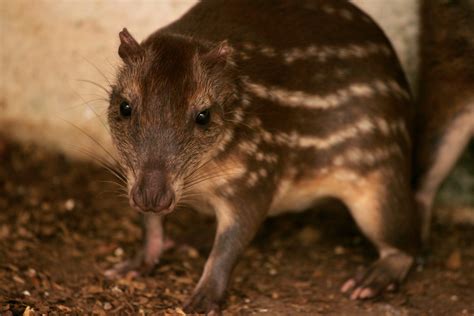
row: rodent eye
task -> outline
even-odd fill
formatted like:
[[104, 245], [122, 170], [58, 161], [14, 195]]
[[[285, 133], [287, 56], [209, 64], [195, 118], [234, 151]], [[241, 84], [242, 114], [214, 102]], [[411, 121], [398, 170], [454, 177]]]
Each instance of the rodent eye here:
[[211, 110], [207, 109], [200, 112], [199, 112], [195, 119], [195, 122], [200, 125], [206, 125], [209, 123], [210, 119], [210, 111]]
[[129, 117], [132, 113], [132, 108], [130, 104], [126, 101], [122, 101], [120, 104], [120, 114], [124, 117]]

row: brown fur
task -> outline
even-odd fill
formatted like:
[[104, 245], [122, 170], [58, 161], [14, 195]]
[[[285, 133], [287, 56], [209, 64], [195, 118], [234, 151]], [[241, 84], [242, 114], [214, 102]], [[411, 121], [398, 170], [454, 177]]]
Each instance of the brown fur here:
[[[134, 205], [145, 211], [153, 211], [166, 194], [175, 195], [175, 204], [159, 213], [164, 214], [185, 205], [216, 216], [218, 224], [215, 242], [201, 279], [186, 306], [186, 311], [218, 312], [233, 268], [240, 254], [253, 237], [266, 216], [283, 211], [304, 209], [320, 198], [338, 198], [347, 205], [361, 229], [379, 250], [381, 258], [364, 274], [350, 280], [342, 289], [356, 299], [373, 297], [404, 278], [410, 268], [418, 239], [418, 224], [410, 190], [411, 164], [411, 136], [413, 109], [405, 78], [392, 47], [381, 30], [364, 14], [348, 2], [320, 0], [294, 1], [237, 0], [227, 1], [207, 0], [198, 4], [177, 21], [153, 34], [138, 47], [126, 35], [119, 50], [125, 63], [117, 78], [109, 109], [109, 121], [113, 138], [125, 164], [130, 171], [131, 195], [143, 199], [145, 206]], [[211, 111], [211, 122], [205, 127], [196, 125], [193, 118], [205, 108]], [[125, 100], [133, 106], [132, 117], [120, 117], [119, 104]]]

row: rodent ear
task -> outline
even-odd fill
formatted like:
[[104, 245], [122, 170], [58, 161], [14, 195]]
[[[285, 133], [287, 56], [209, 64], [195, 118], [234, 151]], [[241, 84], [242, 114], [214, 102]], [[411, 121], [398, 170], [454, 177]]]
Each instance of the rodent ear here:
[[215, 45], [211, 50], [204, 54], [203, 59], [204, 57], [205, 63], [206, 62], [212, 65], [219, 64], [225, 65], [231, 63], [232, 63], [234, 50], [228, 42], [229, 41], [225, 40]]
[[119, 34], [120, 42], [118, 53], [121, 58], [127, 63], [143, 54], [143, 48], [139, 44], [128, 31], [125, 27]]

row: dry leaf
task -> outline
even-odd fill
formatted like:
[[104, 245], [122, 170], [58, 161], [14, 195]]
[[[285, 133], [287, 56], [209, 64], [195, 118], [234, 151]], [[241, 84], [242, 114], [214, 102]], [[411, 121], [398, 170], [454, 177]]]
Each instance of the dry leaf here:
[[35, 314], [34, 309], [29, 307], [30, 306], [27, 306], [23, 313], [23, 316], [35, 316]]

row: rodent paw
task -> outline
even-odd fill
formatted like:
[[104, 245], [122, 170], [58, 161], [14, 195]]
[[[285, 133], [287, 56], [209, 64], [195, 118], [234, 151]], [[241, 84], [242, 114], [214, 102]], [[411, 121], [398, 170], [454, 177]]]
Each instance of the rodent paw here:
[[408, 272], [413, 262], [413, 258], [402, 253], [398, 253], [378, 260], [368, 269], [345, 282], [341, 288], [341, 292], [346, 293], [350, 293], [351, 300], [369, 299], [373, 298], [387, 291], [394, 291], [403, 280]]
[[192, 295], [190, 299], [184, 304], [183, 310], [187, 313], [204, 313], [207, 315], [220, 315], [222, 314], [220, 306], [219, 300], [214, 297], [210, 292], [203, 289], [200, 289]]
[[124, 261], [117, 264], [112, 268], [105, 271], [104, 274], [106, 278], [111, 279], [115, 279], [123, 277], [133, 278], [150, 274], [158, 262], [158, 261], [152, 263], [144, 261], [143, 255], [139, 254], [136, 258], [129, 260]]
[[104, 276], [110, 279], [115, 279], [119, 278], [124, 277], [134, 278], [138, 276], [145, 276], [150, 274], [158, 263], [159, 263], [159, 259], [162, 253], [174, 247], [175, 244], [173, 240], [169, 239], [165, 239], [164, 244], [158, 243], [159, 247], [147, 248], [143, 249], [137, 253], [133, 259], [126, 260], [117, 264], [112, 268], [105, 271]]

